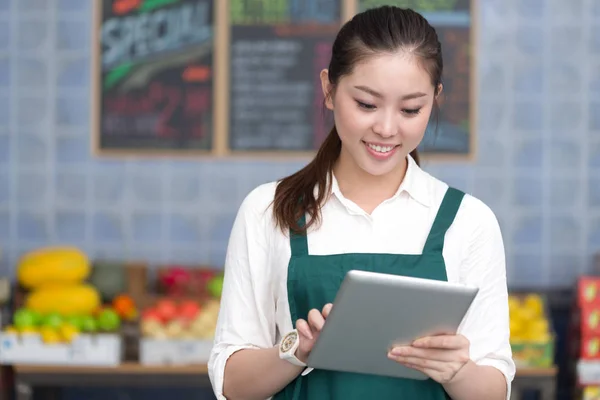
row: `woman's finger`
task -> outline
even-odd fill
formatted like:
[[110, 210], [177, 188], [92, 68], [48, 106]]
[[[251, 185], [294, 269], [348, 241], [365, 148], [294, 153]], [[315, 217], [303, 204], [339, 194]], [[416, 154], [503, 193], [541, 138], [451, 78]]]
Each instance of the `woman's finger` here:
[[300, 334], [309, 340], [313, 340], [313, 336], [310, 328], [308, 322], [302, 319], [298, 319], [296, 323], [296, 328]]
[[312, 330], [317, 331], [315, 332], [320, 332], [323, 326], [325, 321], [322, 314], [319, 310], [315, 309], [312, 309], [308, 314], [308, 322]]
[[458, 360], [460, 357], [459, 352], [452, 350], [429, 349], [425, 348], [417, 348], [409, 346], [404, 346], [393, 348], [390, 352], [391, 356], [409, 357], [413, 357], [438, 361], [447, 362], [452, 362]]
[[427, 359], [415, 357], [401, 356], [396, 356], [391, 358], [402, 364], [412, 368], [418, 367], [419, 369], [426, 370], [441, 372], [448, 370], [448, 363], [441, 361]]
[[323, 307], [322, 314], [325, 319], [329, 317], [328, 316], [332, 308], [333, 304], [329, 303]]

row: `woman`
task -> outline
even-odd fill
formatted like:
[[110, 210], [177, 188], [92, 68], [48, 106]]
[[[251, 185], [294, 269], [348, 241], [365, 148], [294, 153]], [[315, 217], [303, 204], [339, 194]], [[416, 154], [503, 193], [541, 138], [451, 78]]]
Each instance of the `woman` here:
[[[436, 32], [418, 12], [392, 7], [383, 7], [362, 12], [342, 27], [334, 43], [330, 66], [320, 74], [327, 108], [333, 111], [335, 125], [313, 161], [300, 171], [280, 181], [259, 186], [248, 195], [241, 206], [232, 231], [226, 259], [224, 286], [215, 343], [209, 364], [209, 373], [216, 396], [221, 399], [408, 399], [501, 400], [510, 397], [510, 386], [515, 370], [509, 343], [507, 293], [503, 242], [497, 221], [491, 210], [480, 201], [446, 185], [419, 168], [417, 151], [442, 89], [442, 54]], [[374, 271], [477, 285], [481, 290], [456, 335], [433, 336], [391, 350], [387, 357], [426, 373], [431, 379], [421, 381], [317, 370], [303, 375], [303, 365], [327, 317], [339, 285], [348, 270], [367, 268]], [[299, 346], [290, 354], [279, 350], [282, 338]], [[415, 254], [422, 254], [417, 265], [413, 262]]]

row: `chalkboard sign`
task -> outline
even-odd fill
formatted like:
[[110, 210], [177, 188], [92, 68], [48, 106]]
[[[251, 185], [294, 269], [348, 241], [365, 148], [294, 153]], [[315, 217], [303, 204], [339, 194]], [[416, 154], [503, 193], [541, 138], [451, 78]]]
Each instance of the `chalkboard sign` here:
[[442, 79], [444, 89], [439, 101], [440, 112], [437, 124], [432, 120], [421, 144], [420, 149], [422, 153], [465, 156], [473, 152], [475, 133], [474, 117], [476, 112], [475, 106], [476, 102], [472, 94], [475, 83], [473, 72], [474, 60], [473, 48], [474, 31], [472, 23], [472, 0], [359, 0], [359, 11], [383, 5], [393, 5], [405, 8], [411, 8], [421, 13], [435, 28], [442, 46], [444, 62], [444, 73]]
[[212, 0], [96, 0], [96, 10], [94, 80], [94, 123], [96, 148], [98, 152], [115, 151], [174, 150], [211, 150], [213, 138], [213, 36], [214, 6]]
[[340, 0], [229, 0], [231, 29], [230, 34], [229, 146], [232, 152], [239, 151], [311, 151], [319, 147], [330, 128], [323, 105], [323, 98], [319, 74], [322, 69], [328, 66], [332, 44], [341, 25], [342, 5]]

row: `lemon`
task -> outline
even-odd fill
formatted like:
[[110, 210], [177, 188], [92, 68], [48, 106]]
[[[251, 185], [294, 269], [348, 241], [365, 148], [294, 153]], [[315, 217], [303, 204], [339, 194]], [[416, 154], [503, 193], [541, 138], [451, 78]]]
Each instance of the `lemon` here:
[[71, 342], [79, 333], [79, 330], [74, 326], [70, 324], [63, 324], [59, 329], [60, 336], [61, 336], [63, 340], [67, 342]]
[[539, 316], [544, 314], [544, 302], [541, 296], [536, 294], [530, 294], [525, 297], [524, 302], [524, 306], [528, 309], [534, 314]]
[[52, 328], [47, 327], [43, 327], [45, 328], [40, 329], [40, 332], [43, 342], [47, 344], [55, 344], [61, 342], [61, 338], [58, 332]]

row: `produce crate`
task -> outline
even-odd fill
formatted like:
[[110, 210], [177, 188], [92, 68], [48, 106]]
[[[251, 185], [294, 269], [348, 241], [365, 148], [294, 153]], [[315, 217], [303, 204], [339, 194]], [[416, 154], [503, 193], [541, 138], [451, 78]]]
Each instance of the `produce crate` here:
[[41, 335], [36, 333], [19, 334], [11, 333], [0, 333], [0, 363], [5, 365], [14, 364], [59, 365], [104, 366], [115, 366], [121, 363], [122, 345], [122, 338], [116, 334], [96, 334], [92, 335], [82, 334], [75, 338], [69, 343], [48, 344], [43, 342]]
[[141, 338], [139, 352], [139, 360], [142, 365], [163, 365], [167, 364], [176, 365], [206, 364], [208, 362], [213, 344], [213, 340], [194, 340], [178, 339], [174, 340], [168, 339]]
[[547, 304], [547, 299], [542, 295], [530, 292], [511, 292], [509, 299], [511, 334], [510, 342], [513, 354], [513, 359], [517, 367], [543, 368], [554, 366], [555, 342], [556, 338], [551, 326]]

